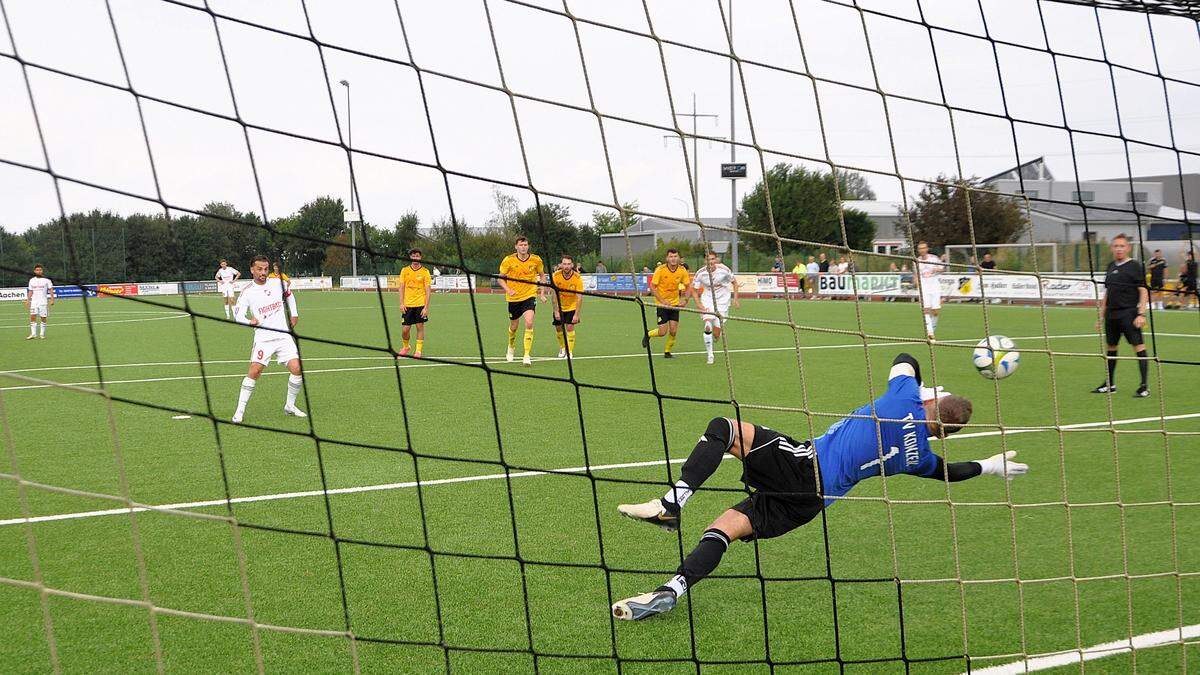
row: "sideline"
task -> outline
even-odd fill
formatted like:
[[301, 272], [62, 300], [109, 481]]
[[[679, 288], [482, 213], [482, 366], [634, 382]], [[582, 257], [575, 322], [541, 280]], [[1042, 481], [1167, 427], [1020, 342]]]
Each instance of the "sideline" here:
[[[1028, 658], [1024, 660], [1007, 664], [971, 670], [974, 675], [1015, 675], [1065, 666], [1149, 648], [1182, 643], [1200, 636], [1200, 624], [1186, 626], [1137, 635], [1130, 638], [1085, 647], [1080, 650], [1063, 652]], [[972, 658], [972, 662], [981, 660]]]

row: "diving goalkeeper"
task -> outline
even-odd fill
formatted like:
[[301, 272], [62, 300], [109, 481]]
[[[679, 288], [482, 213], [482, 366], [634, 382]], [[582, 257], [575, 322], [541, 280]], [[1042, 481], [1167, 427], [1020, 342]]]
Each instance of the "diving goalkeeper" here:
[[1028, 472], [1028, 466], [1012, 461], [1016, 451], [998, 454], [983, 460], [947, 463], [930, 449], [929, 437], [942, 438], [960, 430], [969, 420], [973, 409], [968, 399], [922, 386], [918, 361], [903, 352], [894, 361], [886, 393], [872, 404], [865, 405], [839, 421], [813, 441], [798, 441], [768, 428], [725, 418], [713, 418], [683, 466], [680, 479], [662, 498], [639, 504], [620, 504], [619, 513], [673, 531], [678, 530], [680, 512], [692, 495], [716, 471], [726, 451], [743, 462], [743, 481], [754, 491], [745, 499], [724, 512], [710, 526], [670, 580], [653, 591], [614, 603], [612, 610], [617, 619], [638, 620], [672, 610], [680, 596], [715, 570], [731, 541], [778, 537], [808, 522], [861, 481], [872, 476], [906, 474], [954, 482], [986, 474], [1010, 478]]

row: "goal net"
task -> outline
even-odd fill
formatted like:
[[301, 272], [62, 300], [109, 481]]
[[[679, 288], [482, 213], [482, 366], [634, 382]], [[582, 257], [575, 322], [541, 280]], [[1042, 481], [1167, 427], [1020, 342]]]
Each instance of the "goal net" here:
[[[0, 186], [0, 336], [0, 613], [9, 629], [0, 663], [33, 670], [532, 672], [900, 671], [1015, 673], [1059, 668], [1157, 672], [1195, 671], [1200, 563], [1188, 543], [1200, 527], [1193, 454], [1198, 448], [1194, 174], [1200, 32], [1192, 3], [1107, 0], [677, 2], [233, 2], [0, 0]], [[919, 419], [944, 410], [914, 401], [899, 354], [919, 362], [923, 384], [969, 399], [970, 421], [943, 439]], [[1120, 233], [1147, 273], [1126, 308], [1103, 285]], [[940, 302], [979, 294], [962, 271], [990, 252], [1001, 291], [1031, 306]], [[982, 339], [1012, 338], [1021, 368], [1008, 378], [980, 377], [972, 354]], [[676, 527], [651, 528], [617, 509], [681, 493], [690, 493]], [[690, 584], [663, 615], [625, 622], [621, 602], [680, 581]], [[710, 453], [723, 421], [779, 441]], [[711, 281], [726, 274], [737, 286], [727, 310]], [[943, 262], [915, 258], [918, 240]], [[886, 414], [903, 394], [909, 416]]]

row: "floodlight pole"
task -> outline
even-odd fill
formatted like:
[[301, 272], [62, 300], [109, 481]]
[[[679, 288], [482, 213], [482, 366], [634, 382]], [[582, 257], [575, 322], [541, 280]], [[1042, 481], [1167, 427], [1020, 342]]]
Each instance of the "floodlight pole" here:
[[[729, 0], [728, 22], [729, 34], [729, 41], [731, 56], [729, 64], [730, 113], [729, 117], [730, 129], [730, 162], [735, 164], [737, 158], [736, 147], [735, 88], [735, 66], [733, 56], [733, 8], [734, 0]], [[731, 250], [731, 269], [735, 274], [739, 269], [739, 234], [737, 230], [737, 203], [736, 178], [730, 179], [731, 195], [730, 244]]]
[[[350, 81], [343, 79], [339, 83], [346, 88], [347, 124], [347, 146], [352, 153], [352, 128], [351, 105], [351, 98]], [[357, 221], [350, 223], [351, 244], [352, 250], [351, 252], [352, 276], [357, 276], [357, 248], [356, 243]], [[352, 215], [355, 211], [355, 201], [353, 181], [353, 177], [351, 173], [349, 189], [349, 210]]]

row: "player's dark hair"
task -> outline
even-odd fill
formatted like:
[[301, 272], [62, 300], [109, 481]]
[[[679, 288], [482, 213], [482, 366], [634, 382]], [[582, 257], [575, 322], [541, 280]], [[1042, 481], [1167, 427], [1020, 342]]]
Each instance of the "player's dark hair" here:
[[668, 255], [672, 253], [679, 254], [679, 250], [674, 248], [668, 248], [666, 252]]
[[565, 259], [569, 260], [573, 263], [575, 262], [573, 257], [569, 254], [562, 254], [560, 259]]
[[1113, 237], [1111, 241], [1115, 241], [1119, 239], [1125, 240], [1127, 244], [1130, 240], [1128, 236], [1124, 233], [1119, 233]]
[[411, 256], [415, 254], [416, 255], [423, 255], [422, 251], [417, 248], [413, 248], [408, 251], [408, 255]]
[[227, 259], [220, 259], [219, 263], [227, 263]]
[[969, 421], [973, 412], [973, 407], [970, 400], [961, 396], [951, 395], [937, 399], [939, 422], [940, 420], [944, 434], [948, 436], [961, 430]]
[[261, 262], [269, 263], [271, 261], [265, 256], [261, 255], [257, 255], [251, 259], [251, 265]]
[[515, 243], [525, 242], [528, 243], [528, 241], [527, 237], [523, 236], [518, 236], [515, 240], [514, 244]]
[[43, 268], [43, 265], [39, 263], [33, 266], [33, 269]]

